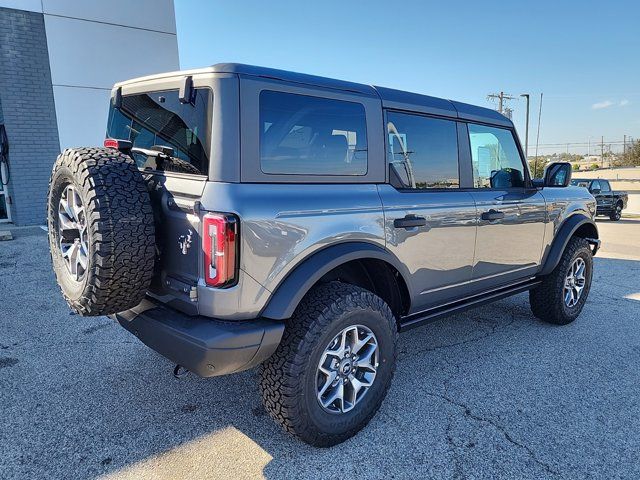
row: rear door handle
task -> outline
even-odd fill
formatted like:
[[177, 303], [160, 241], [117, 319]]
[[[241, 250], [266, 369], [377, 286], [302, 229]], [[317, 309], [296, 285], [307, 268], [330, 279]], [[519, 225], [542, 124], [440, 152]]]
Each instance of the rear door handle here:
[[482, 220], [492, 221], [496, 220], [503, 219], [505, 216], [504, 212], [499, 211], [492, 209], [488, 210], [490, 211], [484, 212], [481, 215]]
[[405, 218], [394, 219], [394, 227], [397, 228], [405, 228], [405, 229], [417, 227], [425, 226], [427, 222], [425, 217], [421, 217], [414, 215], [410, 214], [403, 217]]

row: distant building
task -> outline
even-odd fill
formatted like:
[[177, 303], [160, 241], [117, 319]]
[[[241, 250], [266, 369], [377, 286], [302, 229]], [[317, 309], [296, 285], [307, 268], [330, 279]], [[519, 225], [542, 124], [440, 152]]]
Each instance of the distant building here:
[[0, 184], [0, 221], [11, 221], [20, 225], [45, 223], [47, 189], [52, 164], [60, 150], [70, 146], [101, 144], [104, 137], [111, 86], [117, 81], [137, 76], [179, 69], [179, 61], [173, 0], [120, 0], [100, 1], [74, 0], [0, 0], [0, 124], [4, 125], [9, 146], [9, 168], [2, 167], [3, 180]]

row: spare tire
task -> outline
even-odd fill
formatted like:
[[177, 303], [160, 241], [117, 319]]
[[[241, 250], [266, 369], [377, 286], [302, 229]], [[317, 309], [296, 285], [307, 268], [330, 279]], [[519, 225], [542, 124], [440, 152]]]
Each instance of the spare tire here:
[[153, 277], [155, 254], [155, 233], [153, 212], [146, 184], [133, 159], [114, 149], [100, 148], [65, 149], [58, 157], [54, 165], [49, 187], [48, 204], [48, 232], [53, 269], [64, 297], [72, 310], [84, 316], [108, 315], [132, 308], [142, 301]]

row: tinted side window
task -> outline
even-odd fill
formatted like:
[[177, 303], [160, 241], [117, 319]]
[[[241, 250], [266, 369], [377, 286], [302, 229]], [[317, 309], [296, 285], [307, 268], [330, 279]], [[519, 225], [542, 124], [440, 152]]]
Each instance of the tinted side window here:
[[362, 104], [332, 99], [270, 91], [262, 91], [260, 95], [260, 152], [261, 168], [264, 173], [271, 174], [342, 175], [365, 175], [367, 171], [367, 147], [365, 110]]
[[388, 161], [401, 187], [416, 189], [443, 188], [452, 188], [459, 187], [458, 152], [456, 122], [426, 117], [418, 115], [389, 112], [387, 117], [388, 149], [387, 153]]
[[596, 180], [592, 182], [590, 189], [592, 191], [596, 190], [600, 190], [601, 189], [601, 185], [600, 185], [599, 181]]
[[[112, 105], [110, 109], [107, 130], [107, 137], [112, 138], [130, 140], [134, 147], [149, 149], [153, 146], [169, 146], [173, 148], [175, 157], [191, 165], [175, 161], [164, 170], [180, 171], [184, 173], [196, 173], [208, 175], [211, 124], [212, 91], [208, 88], [196, 89], [192, 103], [180, 103], [177, 90], [144, 93], [123, 96], [121, 108], [116, 108]], [[143, 155], [135, 155], [139, 167], [143, 167], [147, 158]]]
[[507, 188], [524, 187], [524, 166], [513, 136], [510, 130], [469, 123], [468, 125], [473, 168], [474, 184], [475, 188]]
[[600, 181], [601, 188], [602, 192], [609, 192], [611, 191], [610, 186], [608, 181]]

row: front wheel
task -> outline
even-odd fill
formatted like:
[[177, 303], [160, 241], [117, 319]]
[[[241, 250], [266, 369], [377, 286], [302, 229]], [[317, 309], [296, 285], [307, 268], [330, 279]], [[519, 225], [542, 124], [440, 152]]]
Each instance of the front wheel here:
[[619, 202], [615, 207], [613, 211], [611, 211], [610, 216], [610, 220], [615, 221], [619, 221], [621, 218], [622, 206]]
[[578, 237], [572, 237], [568, 243], [559, 263], [551, 273], [545, 277], [539, 286], [529, 291], [530, 305], [534, 315], [545, 322], [563, 325], [573, 322], [580, 315], [588, 296], [592, 280], [593, 264], [592, 252], [586, 240]]
[[332, 282], [316, 287], [307, 294], [286, 326], [282, 341], [275, 353], [263, 365], [261, 375], [261, 387], [263, 402], [270, 415], [289, 432], [312, 446], [328, 447], [342, 442], [354, 435], [365, 426], [376, 413], [386, 395], [395, 370], [397, 331], [395, 318], [386, 303], [373, 293], [355, 286], [338, 282]]

